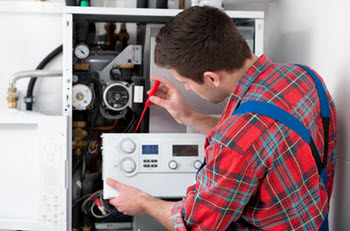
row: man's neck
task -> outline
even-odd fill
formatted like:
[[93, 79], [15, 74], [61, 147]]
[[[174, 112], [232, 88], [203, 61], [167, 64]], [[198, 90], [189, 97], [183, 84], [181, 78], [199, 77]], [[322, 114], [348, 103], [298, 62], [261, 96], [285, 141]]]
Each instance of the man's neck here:
[[246, 72], [258, 59], [258, 57], [254, 54], [252, 52], [252, 56], [251, 58], [246, 60], [243, 65], [240, 69], [234, 72], [229, 74], [229, 79], [228, 77], [229, 83], [225, 84], [226, 92], [228, 96], [232, 93], [239, 80]]

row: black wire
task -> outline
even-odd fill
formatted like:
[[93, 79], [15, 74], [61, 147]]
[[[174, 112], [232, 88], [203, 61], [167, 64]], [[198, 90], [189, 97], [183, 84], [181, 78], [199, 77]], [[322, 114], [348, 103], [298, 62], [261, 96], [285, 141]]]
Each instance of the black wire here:
[[97, 119], [97, 115], [99, 114], [99, 108], [102, 101], [102, 86], [99, 80], [93, 79], [92, 77], [93, 82], [97, 85], [98, 92], [97, 95], [96, 93], [97, 97], [95, 105], [95, 110], [90, 126], [88, 134], [87, 143], [83, 151], [79, 157], [73, 168], [73, 172], [77, 169], [79, 165], [82, 160], [83, 156], [85, 156], [86, 153], [88, 149], [89, 143], [91, 141], [92, 131], [93, 133], [93, 128]]
[[[41, 70], [55, 57], [60, 53], [61, 53], [63, 49], [63, 45], [60, 45], [43, 59], [39, 64], [36, 69], [37, 70]], [[27, 88], [27, 93], [26, 98], [30, 98], [33, 97], [33, 92], [34, 88], [37, 78], [35, 77], [33, 78], [31, 78]], [[32, 102], [26, 102], [26, 110], [32, 110]]]
[[125, 133], [130, 133], [132, 128], [133, 128], [138, 121], [136, 118], [134, 121], [127, 132]]
[[130, 127], [132, 127], [133, 124], [136, 117], [135, 114], [137, 113], [133, 112], [133, 115], [131, 120], [127, 127], [124, 129], [122, 133], [129, 133]]
[[87, 198], [93, 194], [89, 194], [87, 195], [86, 195], [78, 199], [72, 206], [73, 209], [76, 205], [77, 205], [83, 200]]

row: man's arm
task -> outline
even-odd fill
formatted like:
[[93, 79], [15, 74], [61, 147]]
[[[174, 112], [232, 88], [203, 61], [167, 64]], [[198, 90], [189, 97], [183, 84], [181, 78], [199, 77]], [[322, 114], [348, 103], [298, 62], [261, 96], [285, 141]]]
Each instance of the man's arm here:
[[115, 206], [118, 210], [126, 215], [136, 216], [146, 214], [150, 215], [166, 228], [170, 230], [174, 231], [175, 229], [171, 221], [171, 208], [175, 202], [169, 202], [159, 199], [153, 197], [145, 193], [134, 187], [126, 185], [109, 178], [105, 180], [110, 186], [116, 189], [121, 193], [116, 197], [110, 200], [110, 203]]
[[190, 115], [186, 118], [183, 119], [186, 126], [189, 126], [205, 135], [209, 133], [209, 131], [213, 129], [217, 124], [219, 121], [219, 119], [214, 117], [198, 113], [194, 111], [192, 111]]
[[151, 216], [161, 224], [167, 229], [172, 231], [176, 231], [172, 223], [171, 218], [171, 209], [175, 202], [170, 202], [155, 198], [147, 194], [145, 194], [144, 202], [143, 205], [145, 213]]
[[201, 114], [194, 111], [188, 106], [181, 93], [170, 81], [164, 78], [155, 77], [150, 78], [154, 81], [157, 80], [163, 84], [158, 88], [157, 96], [150, 97], [150, 101], [154, 104], [161, 107], [165, 108], [169, 113], [179, 124], [188, 126], [193, 128], [197, 130], [206, 135], [209, 131], [215, 127], [219, 120], [217, 118]]

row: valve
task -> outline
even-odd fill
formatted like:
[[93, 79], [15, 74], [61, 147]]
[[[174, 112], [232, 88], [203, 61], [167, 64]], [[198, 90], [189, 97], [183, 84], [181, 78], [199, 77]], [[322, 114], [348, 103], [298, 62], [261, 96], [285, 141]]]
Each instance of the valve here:
[[8, 95], [7, 99], [8, 103], [8, 108], [12, 108], [16, 109], [17, 107], [18, 98], [17, 93], [17, 88], [13, 87], [9, 87], [8, 90]]

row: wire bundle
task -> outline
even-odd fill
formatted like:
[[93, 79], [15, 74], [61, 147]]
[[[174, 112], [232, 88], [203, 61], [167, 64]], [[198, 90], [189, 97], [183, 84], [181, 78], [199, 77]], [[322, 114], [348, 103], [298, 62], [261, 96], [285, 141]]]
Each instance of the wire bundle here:
[[[100, 190], [90, 195], [83, 203], [81, 209], [85, 214], [90, 214], [96, 218], [102, 219], [107, 217], [111, 215], [118, 216], [122, 215], [123, 214], [114, 209], [111, 209], [109, 205], [108, 201], [104, 200], [103, 197], [103, 190]], [[95, 209], [97, 206], [98, 210]]]

